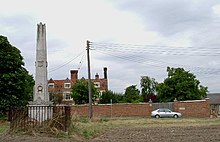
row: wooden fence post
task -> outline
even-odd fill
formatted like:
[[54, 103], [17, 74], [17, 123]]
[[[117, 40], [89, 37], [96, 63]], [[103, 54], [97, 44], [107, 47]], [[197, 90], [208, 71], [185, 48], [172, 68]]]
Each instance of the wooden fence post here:
[[70, 118], [71, 112], [71, 107], [69, 106], [65, 106], [65, 130], [67, 133], [70, 125], [71, 117]]

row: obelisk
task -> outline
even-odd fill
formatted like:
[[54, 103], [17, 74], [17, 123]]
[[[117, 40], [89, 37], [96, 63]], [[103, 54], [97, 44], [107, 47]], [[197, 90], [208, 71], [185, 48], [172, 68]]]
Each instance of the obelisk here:
[[35, 74], [35, 79], [34, 96], [33, 101], [41, 104], [47, 102], [49, 102], [49, 98], [47, 76], [47, 64], [48, 66], [47, 59], [47, 54], [46, 37], [46, 25], [41, 23], [40, 23], [38, 24], [37, 25], [37, 39], [36, 52], [36, 56], [35, 69], [36, 67]]

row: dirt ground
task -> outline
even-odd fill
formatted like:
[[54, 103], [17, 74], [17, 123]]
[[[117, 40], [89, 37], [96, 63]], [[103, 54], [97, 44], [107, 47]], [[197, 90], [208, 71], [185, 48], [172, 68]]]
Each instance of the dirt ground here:
[[[171, 141], [180, 142], [220, 142], [220, 125], [217, 125], [213, 126], [192, 126], [180, 127], [176, 127], [170, 128], [172, 127], [154, 128], [147, 128], [143, 127], [139, 128], [121, 128], [113, 129], [97, 137], [90, 140], [84, 141], [85, 142], [155, 142], [159, 141], [166, 142], [173, 142]], [[0, 141], [3, 142], [77, 142], [77, 141], [69, 139], [61, 139], [44, 137], [34, 136], [20, 135], [20, 136], [8, 134], [1, 134], [0, 137]]]
[[194, 127], [196, 126], [187, 127], [163, 128], [129, 128], [112, 130], [90, 141], [93, 142], [142, 142], [174, 142], [172, 141], [179, 142], [211, 142], [209, 141], [216, 142], [220, 142], [220, 126], [209, 126], [211, 127], [204, 126]]

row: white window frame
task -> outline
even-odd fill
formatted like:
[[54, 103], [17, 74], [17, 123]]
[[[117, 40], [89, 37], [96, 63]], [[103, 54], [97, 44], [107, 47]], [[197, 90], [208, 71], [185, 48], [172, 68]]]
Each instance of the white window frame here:
[[[63, 99], [66, 100], [72, 100], [70, 93], [71, 92], [64, 92], [63, 95]], [[69, 95], [69, 97], [68, 98], [65, 96]]]
[[[64, 88], [71, 88], [71, 83], [64, 83]], [[69, 86], [66, 86], [67, 85]]]
[[101, 87], [101, 83], [99, 82], [94, 82], [95, 89], [96, 88], [100, 88]]
[[[48, 88], [53, 88], [55, 87], [54, 83], [48, 83]], [[51, 86], [52, 87], [50, 87], [50, 86]]]

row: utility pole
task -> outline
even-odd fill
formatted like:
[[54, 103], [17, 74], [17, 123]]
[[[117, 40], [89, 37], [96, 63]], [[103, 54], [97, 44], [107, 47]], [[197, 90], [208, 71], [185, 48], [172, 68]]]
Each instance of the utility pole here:
[[89, 97], [89, 117], [91, 120], [93, 116], [92, 105], [92, 99], [91, 84], [91, 78], [90, 63], [90, 57], [89, 53], [90, 45], [90, 41], [87, 40], [87, 44], [86, 42], [87, 46], [87, 54], [88, 68], [88, 85], [89, 95], [88, 93]]

